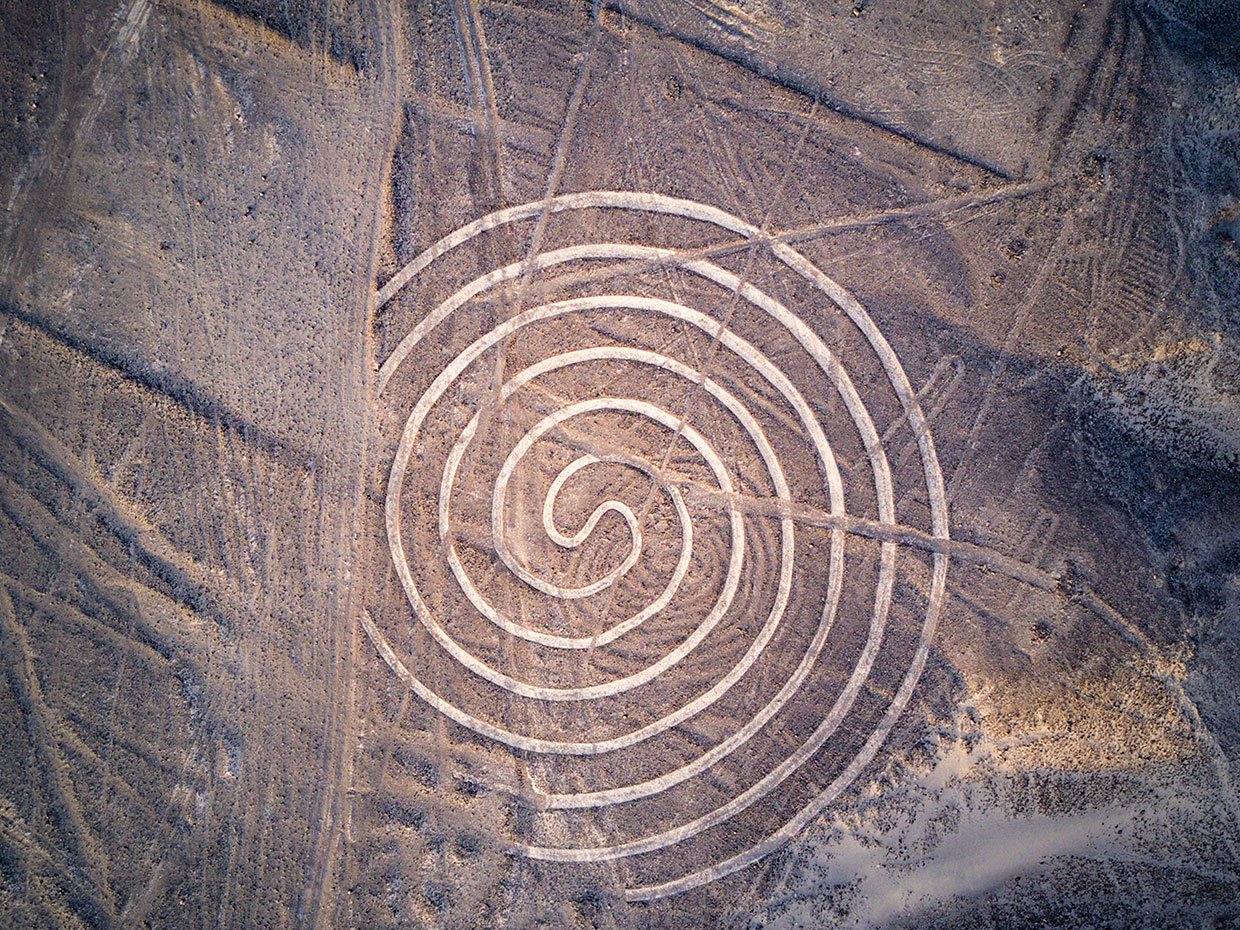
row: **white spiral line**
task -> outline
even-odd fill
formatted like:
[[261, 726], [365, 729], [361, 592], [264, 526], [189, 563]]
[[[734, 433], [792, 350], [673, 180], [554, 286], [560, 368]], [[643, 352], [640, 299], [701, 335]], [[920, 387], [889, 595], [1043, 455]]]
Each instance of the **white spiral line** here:
[[[590, 636], [570, 637], [549, 634], [514, 623], [481, 598], [473, 585], [466, 580], [454, 547], [449, 542], [448, 557], [453, 571], [467, 596], [482, 615], [511, 634], [547, 646], [564, 649], [590, 649], [609, 644], [659, 613], [673, 599], [689, 570], [692, 555], [693, 533], [692, 519], [677, 486], [664, 484], [663, 488], [672, 498], [682, 530], [680, 554], [670, 580], [658, 597], [636, 614]], [[630, 529], [632, 544], [630, 554], [623, 563], [598, 582], [572, 591], [601, 590], [627, 572], [641, 556], [642, 536], [635, 516], [627, 505], [616, 501], [606, 501], [594, 511], [580, 530], [571, 537], [561, 534], [554, 525], [552, 514], [556, 500], [564, 484], [581, 469], [596, 463], [624, 464], [642, 471], [655, 481], [660, 481], [656, 471], [645, 463], [617, 455], [603, 456], [585, 455], [566, 466], [555, 478], [544, 501], [543, 526], [548, 536], [561, 547], [571, 549], [579, 547], [592, 533], [599, 519], [608, 511], [620, 512]], [[522, 568], [517, 574], [539, 590], [557, 596], [566, 590], [534, 578]], [[493, 524], [493, 535], [497, 552], [510, 568], [515, 561], [508, 552], [499, 527]], [[495, 500], [497, 504], [503, 501], [507, 481], [502, 488], [497, 481]], [[448, 523], [445, 506], [442, 535], [446, 538]]]
[[[420, 431], [431, 407], [474, 360], [502, 339], [531, 322], [583, 310], [605, 308], [647, 309], [680, 319], [717, 336], [723, 344], [741, 356], [781, 391], [801, 414], [827, 469], [833, 512], [843, 513], [842, 483], [825, 435], [801, 394], [761, 352], [731, 331], [718, 332], [718, 321], [698, 311], [658, 299], [625, 295], [605, 295], [562, 301], [519, 314], [478, 339], [443, 370], [419, 400], [409, 418], [393, 463], [387, 499], [387, 520], [390, 545], [396, 569], [422, 623], [446, 651], [480, 677], [527, 697], [551, 700], [583, 700], [620, 692], [616, 682], [587, 689], [556, 689], [526, 684], [486, 666], [452, 640], [425, 605], [413, 579], [403, 549], [400, 520], [400, 500], [405, 474]], [[540, 752], [584, 755], [601, 753], [633, 745], [683, 722], [717, 701], [743, 676], [772, 637], [786, 603], [789, 578], [782, 576], [778, 600], [757, 638], [740, 662], [707, 692], [675, 712], [622, 737], [588, 743], [550, 741], [513, 734], [459, 712], [452, 719], [513, 747]], [[830, 369], [840, 379], [841, 391], [851, 391], [852, 406], [863, 418], [863, 432], [872, 435], [881, 514], [893, 513], [890, 476], [873, 423], [843, 370], [837, 364]], [[479, 421], [477, 415], [465, 430], [449, 458], [441, 491], [441, 525], [445, 524], [449, 482]], [[710, 631], [701, 629], [657, 665], [660, 673], [678, 661]], [[724, 593], [734, 592], [740, 565], [734, 550]], [[690, 427], [684, 427], [684, 434], [701, 452], [710, 446]], [[785, 519], [784, 563], [790, 563], [792, 522]], [[895, 546], [885, 543], [882, 571], [889, 574]], [[702, 625], [713, 627], [726, 609], [718, 604]], [[743, 536], [743, 524], [738, 511], [731, 512], [736, 540]], [[533, 376], [521, 374], [504, 390], [506, 396]], [[641, 683], [654, 677], [648, 669], [622, 681]], [[875, 612], [885, 617], [888, 597], [884, 594]], [[781, 306], [755, 291], [755, 296], [779, 310]], [[723, 466], [712, 449], [713, 469]], [[684, 369], [692, 379], [700, 377], [693, 369]]]
[[[640, 612], [591, 637], [563, 637], [532, 630], [505, 617], [484, 599], [464, 572], [450, 535], [450, 494], [465, 451], [476, 430], [479, 418], [475, 416], [452, 450], [446, 465], [440, 495], [440, 534], [447, 544], [447, 557], [454, 574], [469, 600], [482, 615], [513, 635], [550, 646], [567, 649], [586, 649], [610, 642], [657, 614], [674, 596], [690, 567], [693, 534], [692, 521], [678, 488], [665, 486], [675, 505], [682, 529], [681, 552], [671, 578], [661, 595]], [[572, 416], [597, 410], [627, 410], [644, 415], [673, 431], [679, 421], [668, 412], [640, 401], [603, 398], [554, 414], [534, 426], [513, 451], [495, 483], [492, 520], [494, 545], [505, 563], [515, 562], [503, 541], [501, 522], [507, 484], [516, 462], [539, 437]], [[733, 541], [722, 610], [730, 603], [737, 586], [743, 553], [743, 521], [738, 514], [731, 522]], [[723, 462], [697, 432], [686, 430], [684, 435], [707, 462], [721, 487], [733, 487]], [[633, 549], [620, 568], [625, 569], [638, 558], [641, 540], [634, 516], [626, 505], [611, 500], [599, 506], [577, 537], [584, 538], [593, 527], [597, 515], [609, 508], [622, 508], [627, 513], [634, 539]], [[574, 461], [557, 476], [544, 504], [544, 524], [550, 523], [549, 509], [562, 483], [579, 468], [599, 459], [589, 456]], [[504, 399], [537, 375], [554, 369], [544, 362], [522, 372], [505, 384], [501, 395]], [[587, 359], [579, 355], [569, 358], [560, 355], [551, 360], [570, 365]], [[624, 464], [631, 464], [658, 480], [652, 467], [625, 459]], [[554, 595], [558, 588], [539, 581], [538, 589]], [[620, 570], [612, 570], [604, 579], [619, 577]], [[603, 590], [598, 584], [585, 587]], [[529, 574], [522, 569], [521, 578]]]
[[[739, 585], [743, 558], [744, 525], [740, 513], [733, 509], [730, 513], [732, 548], [723, 593], [705, 619], [687, 639], [657, 662], [637, 673], [594, 686], [571, 688], [553, 688], [531, 685], [495, 670], [478, 660], [452, 640], [431, 617], [426, 626], [446, 650], [462, 664], [484, 679], [525, 697], [556, 701], [581, 701], [613, 696], [649, 682], [677, 663], [707, 637], [727, 611]], [[648, 402], [632, 399], [603, 397], [580, 402], [558, 411], [541, 421], [523, 440], [535, 439], [562, 421], [577, 415], [603, 410], [627, 411], [645, 416], [674, 432], [679, 424], [678, 418]], [[734, 682], [747, 671], [775, 631], [782, 616], [791, 584], [790, 566], [786, 578], [781, 574], [779, 598], [760, 634], [744, 658], [728, 677]], [[733, 493], [734, 489], [724, 463], [696, 430], [685, 426], [682, 433], [707, 461], [725, 493]], [[454, 557], [450, 554], [457, 577], [470, 600], [477, 606], [485, 603]], [[782, 523], [785, 536], [784, 548], [789, 555], [792, 547], [792, 521], [786, 518]], [[441, 518], [446, 526], [448, 515], [448, 498], [441, 494]], [[448, 491], [455, 467], [445, 471], [443, 488]], [[501, 472], [497, 487], [505, 483], [508, 476]], [[785, 482], [781, 499], [790, 500]], [[672, 584], [678, 586], [681, 578], [675, 577]], [[713, 697], [723, 696], [724, 688]], [[515, 451], [525, 452], [519, 445]]]
[[[548, 700], [584, 700], [613, 695], [653, 680], [699, 644], [728, 609], [743, 556], [744, 524], [737, 510], [730, 510], [732, 553], [723, 592], [705, 621], [671, 653], [636, 674], [591, 687], [554, 689], [529, 684], [499, 673], [464, 650], [435, 621], [415, 585], [401, 543], [399, 494], [424, 421], [445, 390], [481, 354], [523, 326], [569, 313], [598, 309], [633, 309], [666, 315], [698, 327], [753, 367], [796, 411], [817, 452], [833, 514], [844, 515], [842, 486], [835, 460], [819, 422], [795, 387], [762, 353], [709, 316], [675, 303], [627, 295], [603, 295], [548, 304], [516, 315], [476, 341], [441, 372], [408, 417], [392, 468], [386, 507], [389, 542], [399, 576], [420, 621], [445, 650], [477, 675], [521, 695]], [[452, 571], [467, 597], [483, 616], [516, 636], [558, 648], [577, 649], [610, 642], [639, 626], [671, 601], [689, 569], [694, 530], [679, 490], [641, 462], [585, 454], [560, 471], [544, 501], [543, 525], [552, 541], [565, 549], [580, 546], [607, 512], [616, 512], [630, 527], [630, 553], [620, 565], [589, 585], [569, 589], [543, 581], [521, 565], [505, 545], [502, 522], [507, 483], [522, 457], [541, 437], [575, 415], [616, 409], [642, 415], [685, 437], [709, 465], [722, 492], [732, 490], [727, 469], [704, 438], [676, 416], [648, 402], [629, 398], [596, 398], [556, 411], [527, 432], [505, 461], [492, 500], [492, 536], [498, 556], [513, 573], [535, 589], [562, 598], [587, 597], [615, 583], [639, 560], [643, 541], [637, 519], [622, 501], [604, 501], [573, 536], [559, 532], [552, 517], [556, 496], [574, 473], [600, 461], [620, 461], [651, 474], [673, 501], [682, 527], [681, 554], [665, 591], [645, 609], [592, 637], [559, 637], [517, 624], [492, 607], [474, 587], [456, 555], [451, 532], [450, 498], [456, 475], [480, 419], [476, 414], [453, 446], [440, 487], [439, 523]], [[589, 208], [634, 210], [677, 215], [710, 223], [764, 243], [778, 259], [829, 297], [860, 330], [874, 350], [902, 404], [922, 457], [934, 536], [947, 538], [948, 524], [942, 477], [923, 413], [899, 361], [864, 309], [842, 288], [786, 244], [766, 238], [755, 226], [708, 205], [655, 194], [600, 191], [562, 196], [492, 213], [441, 239], [398, 272], [375, 296], [378, 308], [437, 258], [487, 230], [542, 214]], [[846, 372], [814, 332], [779, 302], [709, 261], [683, 259], [673, 250], [614, 243], [567, 247], [499, 268], [466, 285], [434, 309], [404, 339], [380, 369], [380, 391], [386, 387], [404, 359], [443, 320], [485, 290], [531, 272], [571, 261], [632, 259], [675, 264], [744, 298], [783, 326], [816, 361], [840, 395], [859, 432], [873, 469], [880, 521], [895, 525], [890, 469], [874, 424]], [[593, 862], [652, 852], [689, 838], [732, 817], [770, 793], [823, 747], [849, 712], [879, 653], [892, 593], [895, 543], [883, 542], [870, 633], [852, 675], [815, 732], [783, 762], [739, 796], [706, 815], [676, 827], [617, 845], [573, 848], [517, 845], [517, 851], [542, 860]], [[419, 697], [456, 722], [514, 748], [543, 753], [592, 755], [630, 746], [681, 723], [720, 698], [747, 671], [774, 634], [788, 600], [793, 549], [793, 521], [781, 518], [781, 580], [770, 615], [745, 656], [710, 690], [652, 724], [612, 739], [586, 743], [547, 740], [513, 733], [476, 718], [439, 697], [411, 674], [367, 615], [363, 625], [384, 660]], [[917, 650], [898, 691], [871, 737], [841, 775], [779, 830], [746, 851], [666, 883], [629, 889], [629, 900], [648, 900], [685, 891], [737, 871], [765, 856], [806, 827], [871, 761], [908, 701], [923, 668], [942, 604], [947, 556], [935, 552], [929, 601]], [[695, 760], [645, 782], [592, 792], [541, 795], [549, 809], [598, 807], [652, 796], [707, 770], [753, 737], [799, 690], [823, 648], [839, 602], [843, 565], [843, 530], [833, 528], [827, 594], [820, 624], [798, 667], [771, 701], [734, 734]], [[777, 458], [757, 421], [732, 394], [679, 361], [645, 350], [602, 346], [560, 354], [523, 370], [502, 386], [503, 400], [541, 374], [576, 364], [608, 359], [655, 366], [698, 384], [727, 408], [756, 444], [780, 500], [789, 502], [789, 490]]]
[[[495, 550], [503, 563], [512, 573], [534, 589], [559, 599], [570, 600], [592, 596], [608, 588], [627, 573], [639, 560], [643, 549], [643, 537], [637, 517], [629, 506], [618, 500], [607, 500], [594, 510], [578, 532], [571, 536], [561, 533], [555, 525], [552, 515], [555, 503], [564, 484], [577, 472], [602, 460], [592, 455], [582, 456], [565, 467], [554, 480], [544, 501], [542, 520], [544, 530], [550, 539], [564, 549], [575, 549], [587, 540], [601, 519], [609, 512], [617, 513], [628, 525], [631, 541], [629, 553], [621, 564], [590, 584], [573, 587], [565, 587], [544, 581], [521, 565], [511, 552], [504, 538], [503, 527], [504, 504], [509, 480], [525, 454], [537, 439], [557, 426], [568, 416], [558, 416], [545, 420], [523, 438], [505, 462], [496, 483], [493, 495], [492, 534]], [[691, 549], [692, 527], [690, 522], [685, 525], [682, 541], [682, 556]], [[685, 574], [678, 567], [672, 586], [678, 587]], [[684, 501], [678, 500], [677, 512], [683, 518], [688, 514], [681, 510]], [[657, 480], [652, 468], [641, 469]], [[601, 409], [625, 409], [609, 406]], [[614, 457], [608, 461], [619, 461]]]

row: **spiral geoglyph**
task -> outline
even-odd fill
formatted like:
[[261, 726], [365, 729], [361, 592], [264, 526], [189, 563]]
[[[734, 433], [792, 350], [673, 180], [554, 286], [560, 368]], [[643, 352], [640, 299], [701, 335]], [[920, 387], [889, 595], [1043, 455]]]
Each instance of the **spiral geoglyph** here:
[[[871, 526], [899, 528], [899, 508], [924, 510], [930, 534], [949, 535], [942, 477], [918, 399], [892, 349], [860, 303], [792, 247], [716, 207], [656, 194], [604, 191], [561, 196], [489, 214], [439, 240], [395, 275], [375, 297], [380, 309], [400, 295], [417, 320], [380, 368], [383, 403], [398, 414], [384, 510], [391, 558], [415, 618], [366, 618], [366, 631], [388, 665], [421, 700], [459, 725], [519, 756], [530, 768], [535, 826], [504, 840], [515, 854], [559, 862], [631, 862], [628, 897], [641, 901], [685, 891], [741, 869], [795, 836], [869, 765], [914, 691], [941, 607], [948, 560], [936, 552], [924, 568], [902, 569], [896, 533], [876, 540], [867, 554], [848, 533], [851, 494]], [[880, 380], [916, 449], [918, 487], [906, 492], [863, 393]], [[803, 317], [834, 315], [853, 337], [845, 358]], [[533, 224], [547, 224], [548, 249], [528, 250]], [[867, 351], [865, 382], [849, 375], [858, 345]], [[593, 241], [592, 231], [611, 222], [617, 241]], [[853, 451], [842, 463], [834, 447], [846, 439]]]

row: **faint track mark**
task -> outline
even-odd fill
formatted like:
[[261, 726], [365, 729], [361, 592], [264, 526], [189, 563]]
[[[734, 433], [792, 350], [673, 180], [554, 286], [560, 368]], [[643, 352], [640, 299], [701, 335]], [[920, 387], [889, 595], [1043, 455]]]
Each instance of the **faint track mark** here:
[[991, 413], [1000, 384], [1019, 337], [1022, 333], [1025, 325], [1040, 301], [1053, 273], [1057, 268], [1071, 235], [1074, 225], [1071, 217], [1067, 217], [1062, 224], [1045, 257], [1038, 267], [1023, 299], [1017, 308], [1007, 329], [1004, 341], [994, 362], [988, 383], [969, 433], [964, 451], [949, 480], [947, 491], [949, 501], [954, 500], [960, 492], [969, 468], [978, 452], [981, 434]]
[[476, 0], [452, 0], [453, 17], [456, 28], [467, 86], [473, 97], [476, 114], [475, 119], [482, 145], [484, 175], [492, 202], [499, 205], [506, 201], [503, 182], [501, 120], [488, 55], [487, 44]]
[[85, 591], [95, 596], [116, 615], [137, 617], [136, 630], [147, 644], [166, 657], [178, 656], [179, 660], [193, 666], [203, 662], [209, 652], [216, 660], [228, 662], [228, 652], [215, 624], [208, 626], [182, 604], [165, 594], [131, 579], [103, 560], [58, 522], [44, 506], [8, 477], [0, 476], [0, 510], [17, 527], [24, 529], [35, 543], [77, 576]]
[[607, 4], [607, 9], [623, 14], [626, 18], [662, 34], [667, 35], [694, 49], [722, 59], [747, 70], [772, 83], [819, 102], [826, 108], [843, 116], [866, 124], [937, 155], [944, 156], [1006, 180], [1014, 180], [1010, 171], [981, 157], [934, 142], [905, 129], [862, 111], [838, 99], [826, 96], [796, 76], [779, 72], [756, 63], [739, 52], [712, 45], [671, 29], [665, 24], [633, 12], [623, 4], [613, 0]]
[[214, 619], [225, 629], [234, 623], [218, 582], [189, 555], [175, 548], [160, 532], [141, 517], [100, 477], [89, 473], [86, 467], [39, 423], [0, 393], [0, 425], [40, 463], [82, 498], [106, 527], [141, 556], [171, 588], [175, 595], [197, 610]]
[[[380, 0], [374, 0], [372, 8], [380, 65], [376, 88], [378, 117], [386, 117], [386, 145], [376, 153], [368, 175], [371, 197], [367, 263], [357, 271], [352, 325], [354, 349], [342, 375], [341, 397], [352, 397], [367, 422], [356, 431], [361, 436], [349, 508], [341, 508], [334, 536], [343, 556], [352, 562], [356, 522], [363, 511], [376, 405], [373, 365], [375, 334], [373, 308], [369, 296], [379, 261], [383, 207], [402, 119], [399, 90], [402, 67], [402, 32], [394, 10]], [[350, 791], [354, 775], [358, 720], [357, 694], [359, 613], [356, 573], [346, 569], [341, 592], [336, 601], [337, 630], [333, 631], [335, 660], [328, 695], [334, 710], [329, 720], [331, 747], [327, 764], [333, 781], [325, 790], [313, 856], [318, 866], [310, 871], [311, 883], [306, 890], [308, 923], [318, 930], [338, 921], [340, 876], [348, 877], [348, 864], [338, 867], [337, 860], [354, 813]]]
[[222, 426], [241, 439], [286, 464], [302, 467], [308, 462], [318, 462], [318, 453], [298, 446], [265, 430], [231, 408], [200, 384], [167, 368], [157, 369], [141, 363], [126, 353], [99, 342], [90, 342], [60, 329], [50, 322], [4, 302], [0, 302], [0, 313], [122, 377], [147, 392], [169, 400], [196, 417]]
[[129, 62], [149, 20], [152, 0], [129, 0], [128, 4], [119, 7], [99, 46], [95, 47], [84, 67], [69, 74], [62, 84], [54, 124], [48, 134], [47, 141], [23, 175], [28, 178], [26, 191], [14, 184], [8, 208], [14, 217], [5, 246], [0, 271], [8, 290], [4, 297], [14, 297], [22, 283], [33, 271], [42, 243], [41, 228], [55, 212], [52, 206], [64, 191], [82, 143], [91, 136], [92, 128], [115, 82], [118, 72]]
[[68, 768], [57, 747], [57, 724], [43, 697], [26, 632], [19, 622], [7, 590], [0, 584], [0, 633], [3, 637], [4, 664], [13, 692], [24, 712], [26, 725], [38, 762], [38, 767], [50, 796], [56, 823], [71, 851], [72, 857], [91, 884], [90, 900], [96, 911], [87, 918], [110, 926], [116, 920], [116, 906], [112, 891], [106, 879], [107, 861], [98, 841], [83, 819], [79, 803], [69, 780]]

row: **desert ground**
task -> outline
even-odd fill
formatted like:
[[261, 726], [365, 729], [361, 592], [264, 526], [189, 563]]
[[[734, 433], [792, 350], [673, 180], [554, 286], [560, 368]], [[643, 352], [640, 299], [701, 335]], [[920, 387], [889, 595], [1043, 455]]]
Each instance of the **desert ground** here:
[[1233, 0], [898, 2], [891, 0], [0, 0], [0, 927], [697, 930], [701, 928], [1240, 928], [1240, 5]]

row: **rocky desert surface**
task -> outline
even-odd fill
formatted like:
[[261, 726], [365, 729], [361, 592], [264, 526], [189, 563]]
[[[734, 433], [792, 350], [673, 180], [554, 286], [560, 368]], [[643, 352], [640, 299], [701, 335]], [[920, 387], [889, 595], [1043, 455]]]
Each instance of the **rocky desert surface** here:
[[1233, 0], [989, 0], [983, 4], [883, 0], [0, 0], [0, 925], [6, 928], [692, 929], [705, 928], [1240, 928], [1240, 5]]

